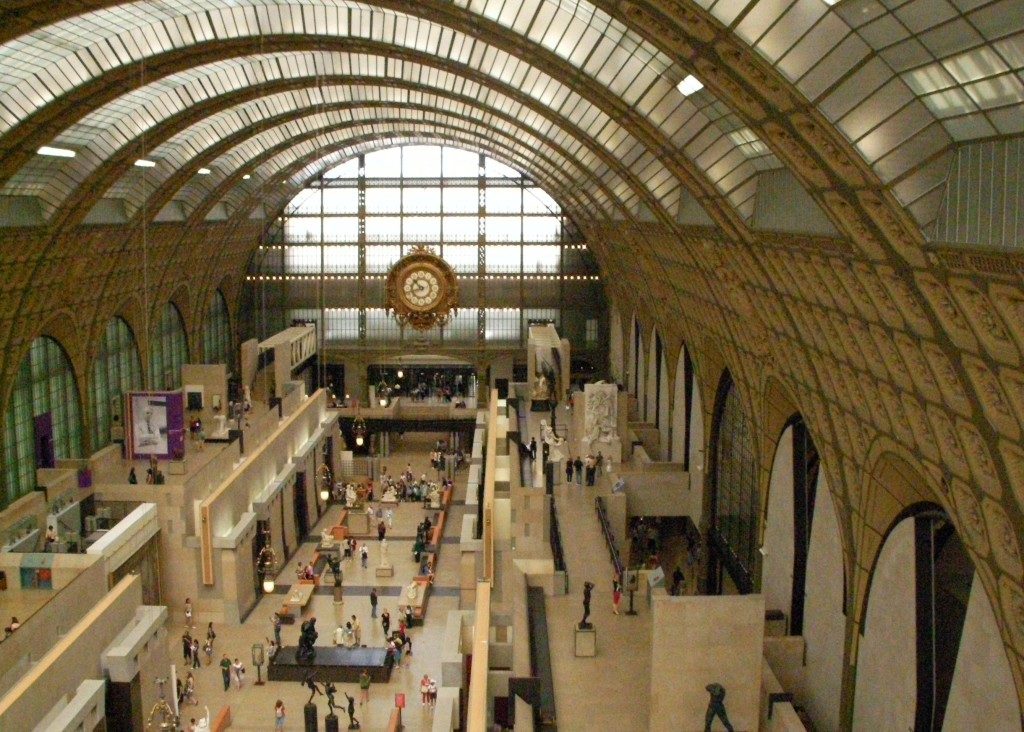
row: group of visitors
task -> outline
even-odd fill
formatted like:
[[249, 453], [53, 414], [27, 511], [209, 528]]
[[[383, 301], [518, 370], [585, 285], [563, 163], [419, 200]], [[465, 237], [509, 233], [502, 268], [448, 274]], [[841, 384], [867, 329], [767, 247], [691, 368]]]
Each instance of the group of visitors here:
[[[426, 474], [421, 474], [417, 480], [412, 473], [411, 466], [407, 465], [405, 470], [396, 479], [389, 474], [386, 466], [382, 468], [380, 480], [381, 492], [377, 500], [385, 502], [428, 502], [432, 496], [441, 494], [446, 489], [454, 485], [453, 480], [446, 478], [439, 482], [428, 480]], [[433, 465], [435, 453], [432, 453], [431, 461]], [[375, 500], [371, 492], [370, 500]]]
[[420, 682], [421, 706], [426, 706], [435, 707], [437, 698], [437, 681], [425, 673]]
[[451, 470], [458, 470], [465, 466], [466, 462], [464, 453], [461, 448], [453, 449], [449, 446], [439, 444], [430, 454], [431, 467], [438, 472], [448, 470], [450, 465]]
[[588, 486], [594, 486], [598, 472], [600, 471], [604, 463], [604, 455], [599, 451], [597, 455], [589, 454], [586, 456], [585, 460], [578, 456], [573, 460], [567, 459], [565, 470], [567, 483], [572, 483], [574, 478], [577, 485], [583, 485], [584, 477]]
[[415, 400], [424, 400], [428, 398], [440, 399], [445, 402], [450, 402], [456, 399], [467, 396], [467, 389], [468, 385], [465, 376], [461, 373], [452, 374], [440, 372], [434, 372], [429, 378], [424, 375], [411, 374], [409, 385], [409, 396]]

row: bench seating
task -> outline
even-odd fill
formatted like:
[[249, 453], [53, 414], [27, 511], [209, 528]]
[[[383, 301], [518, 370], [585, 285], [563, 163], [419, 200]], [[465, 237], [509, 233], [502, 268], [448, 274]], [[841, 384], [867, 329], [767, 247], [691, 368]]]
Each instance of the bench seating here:
[[387, 732], [399, 732], [403, 729], [402, 720], [401, 709], [396, 707], [392, 710], [387, 728]]
[[230, 706], [224, 706], [212, 721], [210, 726], [211, 732], [222, 732], [230, 728], [232, 720], [231, 715]]

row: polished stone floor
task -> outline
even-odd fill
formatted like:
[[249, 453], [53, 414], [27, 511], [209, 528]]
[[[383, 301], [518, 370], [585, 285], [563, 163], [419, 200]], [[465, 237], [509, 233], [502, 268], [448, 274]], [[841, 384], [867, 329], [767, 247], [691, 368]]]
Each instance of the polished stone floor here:
[[[209, 713], [214, 717], [224, 705], [231, 705], [232, 730], [273, 730], [275, 700], [284, 700], [287, 714], [285, 730], [303, 730], [303, 707], [310, 693], [300, 682], [269, 682], [261, 686], [255, 685], [257, 675], [251, 661], [251, 646], [258, 641], [266, 644], [272, 636], [271, 614], [282, 605], [283, 593], [264, 597], [239, 627], [215, 626], [214, 663], [194, 671], [199, 705], [182, 707], [183, 721]], [[396, 693], [405, 693], [406, 707], [403, 719], [406, 730], [430, 730], [433, 711], [420, 705], [419, 682], [424, 673], [440, 679], [439, 652], [448, 611], [458, 609], [457, 578], [459, 559], [457, 540], [462, 515], [467, 472], [457, 472], [455, 498], [445, 529], [446, 544], [441, 553], [425, 625], [412, 629], [413, 653], [392, 676], [390, 683], [372, 685], [369, 705], [355, 707], [363, 730], [384, 730], [394, 705]], [[384, 634], [379, 621], [370, 619], [369, 591], [376, 586], [380, 595], [380, 609], [389, 608], [393, 627], [397, 627], [399, 592], [417, 570], [411, 554], [415, 528], [425, 514], [419, 503], [404, 503], [397, 506], [388, 552], [396, 570], [394, 577], [383, 581], [375, 577], [377, 542], [371, 539], [368, 569], [361, 569], [358, 559], [343, 563], [345, 600], [337, 612], [328, 587], [314, 595], [304, 616], [316, 615], [319, 634], [318, 645], [330, 645], [336, 622], [355, 613], [362, 624], [362, 643], [382, 646]], [[428, 472], [430, 448], [441, 435], [407, 433], [388, 461], [397, 467], [410, 463], [415, 474]], [[284, 564], [278, 579], [278, 592], [284, 593], [293, 578], [296, 562], [306, 562], [312, 556], [320, 529], [334, 524], [341, 509], [332, 506], [311, 533], [311, 538]], [[181, 676], [185, 674], [182, 663], [183, 606], [173, 598], [164, 598], [170, 609], [168, 636], [171, 654]], [[240, 691], [233, 686], [225, 693], [217, 664], [223, 653], [239, 658], [246, 667], [246, 679]], [[358, 699], [358, 685], [338, 683], [337, 704], [345, 705], [344, 692]], [[284, 645], [297, 644], [299, 624], [282, 627]], [[321, 729], [327, 710], [326, 698], [316, 697]], [[207, 620], [198, 614], [195, 633], [204, 641]], [[337, 712], [344, 730], [347, 726], [347, 717], [340, 707]]]

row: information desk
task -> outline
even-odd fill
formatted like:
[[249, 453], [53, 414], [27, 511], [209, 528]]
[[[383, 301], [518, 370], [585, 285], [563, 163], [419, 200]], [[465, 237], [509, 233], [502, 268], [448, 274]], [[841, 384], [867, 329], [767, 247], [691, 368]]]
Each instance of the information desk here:
[[358, 682], [360, 674], [366, 669], [373, 683], [383, 683], [389, 681], [390, 673], [384, 662], [386, 652], [385, 648], [371, 647], [348, 648], [317, 645], [313, 662], [299, 663], [296, 659], [297, 646], [283, 646], [275, 655], [268, 668], [268, 679], [272, 681], [303, 681], [311, 672], [316, 672], [319, 680], [353, 683]]

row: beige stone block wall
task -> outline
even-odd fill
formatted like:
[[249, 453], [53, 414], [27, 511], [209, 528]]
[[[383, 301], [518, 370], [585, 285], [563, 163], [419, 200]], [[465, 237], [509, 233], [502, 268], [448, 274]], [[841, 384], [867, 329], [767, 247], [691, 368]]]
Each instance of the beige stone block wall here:
[[[758, 730], [762, 666], [764, 622], [764, 601], [761, 595], [681, 597], [654, 595], [652, 599], [652, 641], [650, 729], [655, 732], [698, 732], [704, 729], [704, 719], [709, 697], [705, 686], [716, 681], [726, 689], [725, 707], [735, 730]], [[724, 729], [717, 722], [713, 729]]]

